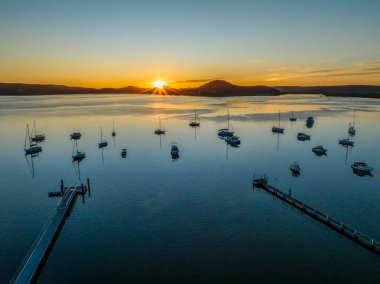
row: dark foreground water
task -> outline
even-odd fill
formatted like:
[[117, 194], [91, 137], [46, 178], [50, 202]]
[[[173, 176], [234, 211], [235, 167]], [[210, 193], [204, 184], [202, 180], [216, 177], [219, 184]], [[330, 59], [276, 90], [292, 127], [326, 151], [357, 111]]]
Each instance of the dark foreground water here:
[[[68, 184], [77, 184], [89, 177], [92, 182], [92, 195], [83, 203], [79, 198], [63, 229], [40, 277], [39, 283], [123, 283], [146, 282], [183, 283], [380, 283], [380, 258], [262, 191], [252, 189], [252, 175], [268, 174], [270, 183], [287, 192], [291, 186], [292, 195], [370, 236], [380, 239], [380, 128], [380, 100], [326, 98], [313, 95], [222, 99], [131, 95], [68, 95], [43, 97], [0, 97], [0, 284], [8, 282], [56, 206], [58, 199], [47, 198], [47, 192], [58, 190], [61, 177]], [[35, 118], [38, 132], [44, 132], [47, 138], [40, 155], [32, 159], [23, 154], [26, 123], [32, 124]], [[228, 107], [236, 134], [242, 138], [241, 148], [228, 147], [217, 136], [217, 129], [226, 126], [225, 114]], [[73, 142], [69, 140], [69, 132], [82, 131], [79, 148], [86, 152], [86, 159], [79, 164], [71, 161]], [[338, 145], [338, 138], [347, 136], [348, 125], [352, 120], [354, 107], [356, 111], [356, 128], [355, 147], [348, 149]], [[354, 174], [349, 166], [355, 161], [364, 161], [375, 168], [374, 176], [361, 177]], [[276, 123], [279, 108], [282, 114], [283, 135], [273, 135], [270, 128]], [[188, 126], [195, 107], [200, 114], [201, 127], [196, 130]], [[328, 156], [316, 157], [310, 149], [319, 143], [328, 149]], [[160, 138], [153, 134], [160, 116], [168, 133]], [[302, 172], [299, 177], [292, 176], [288, 167], [294, 160], [300, 163]], [[172, 161], [170, 154], [170, 144], [177, 141], [181, 158]], [[102, 150], [96, 148], [100, 136], [100, 126], [110, 145]], [[311, 141], [301, 142], [295, 138], [298, 131], [312, 134]], [[305, 129], [305, 117], [314, 115], [316, 122], [313, 128]], [[300, 119], [294, 123], [288, 122], [291, 110]], [[120, 157], [121, 148], [129, 149], [126, 160]], [[111, 136], [113, 119], [118, 136], [113, 140]]]

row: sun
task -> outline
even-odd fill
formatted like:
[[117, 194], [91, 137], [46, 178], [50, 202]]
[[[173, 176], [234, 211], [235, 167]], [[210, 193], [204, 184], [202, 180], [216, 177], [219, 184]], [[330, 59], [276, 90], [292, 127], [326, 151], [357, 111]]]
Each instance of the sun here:
[[153, 86], [160, 89], [163, 88], [166, 84], [166, 82], [161, 80], [157, 80], [153, 82]]

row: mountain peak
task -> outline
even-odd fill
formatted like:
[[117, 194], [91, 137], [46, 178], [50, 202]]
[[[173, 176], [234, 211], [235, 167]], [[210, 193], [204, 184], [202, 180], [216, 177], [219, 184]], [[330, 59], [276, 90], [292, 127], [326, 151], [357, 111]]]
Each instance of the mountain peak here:
[[212, 90], [219, 89], [226, 89], [235, 87], [235, 85], [224, 80], [212, 80], [214, 81], [209, 81], [209, 82], [199, 87], [199, 89], [203, 90], [214, 89]]

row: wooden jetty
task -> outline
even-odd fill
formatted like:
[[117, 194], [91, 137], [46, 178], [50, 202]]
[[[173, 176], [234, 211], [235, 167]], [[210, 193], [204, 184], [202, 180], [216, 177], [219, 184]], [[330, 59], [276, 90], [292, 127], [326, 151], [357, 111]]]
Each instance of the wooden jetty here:
[[262, 178], [258, 179], [253, 179], [253, 187], [261, 188], [262, 189], [285, 202], [318, 221], [358, 244], [376, 254], [380, 256], [380, 243], [373, 238], [368, 236], [367, 235], [349, 227], [312, 207], [288, 195], [268, 184], [267, 178]]
[[27, 254], [19, 268], [12, 279], [10, 283], [20, 284], [35, 283], [43, 267], [47, 260], [49, 254], [66, 220], [69, 215], [78, 195], [84, 195], [90, 188], [89, 179], [87, 179], [87, 186], [80, 185], [64, 187], [61, 180], [61, 191], [52, 193], [50, 191], [49, 196], [62, 196], [54, 212], [54, 213], [45, 226]]

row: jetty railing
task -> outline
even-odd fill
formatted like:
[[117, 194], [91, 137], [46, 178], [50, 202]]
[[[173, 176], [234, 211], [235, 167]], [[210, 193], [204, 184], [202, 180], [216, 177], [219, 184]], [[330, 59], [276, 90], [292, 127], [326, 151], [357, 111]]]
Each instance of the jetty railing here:
[[84, 194], [90, 189], [89, 180], [87, 178], [87, 186], [82, 185], [64, 187], [61, 180], [61, 189], [59, 192], [49, 193], [49, 196], [60, 196], [61, 198], [54, 212], [50, 217], [47, 223], [46, 223], [24, 258], [10, 282], [11, 283], [23, 284], [28, 283], [33, 283], [37, 280], [39, 275], [58, 236], [66, 220], [71, 212], [77, 196], [81, 194], [84, 199]]
[[355, 229], [353, 229], [339, 221], [329, 216], [297, 199], [290, 196], [290, 195], [283, 192], [268, 184], [268, 178], [261, 178], [259, 179], [254, 179], [253, 184], [254, 187], [261, 188], [268, 192], [274, 196], [282, 200], [306, 214], [331, 228], [362, 246], [368, 249], [378, 255], [380, 255], [380, 243], [373, 238]]

